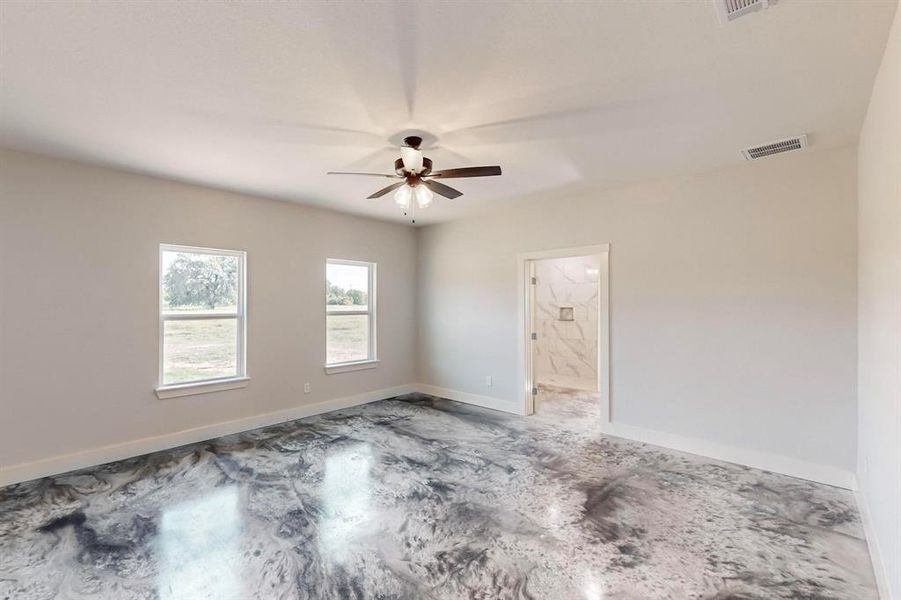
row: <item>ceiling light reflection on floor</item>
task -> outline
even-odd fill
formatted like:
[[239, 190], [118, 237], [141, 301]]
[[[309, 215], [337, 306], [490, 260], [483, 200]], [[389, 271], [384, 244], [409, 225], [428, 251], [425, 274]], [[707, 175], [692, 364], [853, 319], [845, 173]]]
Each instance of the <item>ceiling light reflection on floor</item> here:
[[370, 473], [373, 463], [372, 451], [368, 445], [361, 444], [336, 453], [325, 460], [325, 472], [321, 487], [321, 493], [323, 501], [323, 515], [320, 522], [319, 543], [323, 558], [339, 564], [345, 562], [355, 541], [366, 534], [373, 522], [372, 516], [371, 483]]
[[603, 600], [604, 596], [603, 587], [597, 576], [590, 572], [587, 572], [582, 589], [584, 600]]
[[241, 540], [242, 526], [240, 512], [238, 486], [212, 488], [209, 493], [164, 510], [161, 516], [158, 541], [160, 554], [160, 566], [158, 592], [160, 600], [175, 600], [211, 598], [218, 600], [239, 600], [246, 597], [241, 586], [241, 573], [235, 568], [241, 558]]

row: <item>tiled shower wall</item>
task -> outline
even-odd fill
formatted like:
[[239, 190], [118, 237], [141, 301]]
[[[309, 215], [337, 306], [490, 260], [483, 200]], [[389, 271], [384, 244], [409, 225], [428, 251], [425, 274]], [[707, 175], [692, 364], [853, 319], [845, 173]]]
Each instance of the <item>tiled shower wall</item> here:
[[[537, 383], [597, 390], [598, 282], [598, 262], [596, 257], [573, 257], [569, 258], [541, 260], [536, 263], [536, 302], [535, 329], [538, 335], [535, 345], [534, 366]], [[564, 307], [572, 307], [573, 321], [561, 320], [560, 310]]]

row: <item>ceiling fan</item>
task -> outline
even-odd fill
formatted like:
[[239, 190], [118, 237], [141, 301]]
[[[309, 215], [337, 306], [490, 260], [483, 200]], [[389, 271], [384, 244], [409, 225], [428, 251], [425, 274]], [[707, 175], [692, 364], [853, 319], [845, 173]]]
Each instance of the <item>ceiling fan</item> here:
[[422, 138], [418, 136], [409, 136], [404, 138], [404, 146], [400, 147], [401, 157], [394, 161], [394, 174], [350, 172], [327, 172], [329, 174], [357, 175], [392, 178], [400, 180], [371, 194], [368, 199], [379, 198], [395, 190], [395, 201], [405, 214], [411, 213], [415, 224], [415, 208], [425, 209], [431, 204], [435, 194], [451, 199], [461, 196], [462, 192], [442, 183], [437, 179], [495, 176], [502, 175], [501, 166], [486, 166], [455, 168], [438, 171], [432, 171], [432, 161], [423, 155], [421, 150]]

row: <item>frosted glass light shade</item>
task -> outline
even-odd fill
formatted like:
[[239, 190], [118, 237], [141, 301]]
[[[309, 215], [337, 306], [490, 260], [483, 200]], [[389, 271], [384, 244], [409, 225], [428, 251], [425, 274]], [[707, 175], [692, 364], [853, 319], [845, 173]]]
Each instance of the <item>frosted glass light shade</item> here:
[[409, 209], [413, 193], [413, 191], [411, 187], [407, 185], [402, 185], [395, 193], [395, 200], [398, 206], [402, 208], [405, 211]]
[[419, 173], [423, 167], [423, 155], [421, 151], [413, 148], [405, 147], [401, 147], [402, 159], [405, 169], [413, 173]]
[[433, 197], [433, 193], [428, 187], [423, 184], [419, 184], [414, 190], [416, 201], [419, 208], [426, 208], [432, 203]]

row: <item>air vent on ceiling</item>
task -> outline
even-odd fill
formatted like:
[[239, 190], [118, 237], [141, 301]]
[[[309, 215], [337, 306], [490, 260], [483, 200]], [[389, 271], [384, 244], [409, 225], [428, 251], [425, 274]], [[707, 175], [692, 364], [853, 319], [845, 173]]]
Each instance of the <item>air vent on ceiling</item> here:
[[806, 133], [802, 135], [743, 149], [741, 153], [746, 160], [754, 160], [775, 154], [804, 149], [808, 147], [807, 137]]
[[768, 8], [772, 0], [715, 0], [715, 4], [720, 21], [723, 23], [733, 20], [755, 11]]

